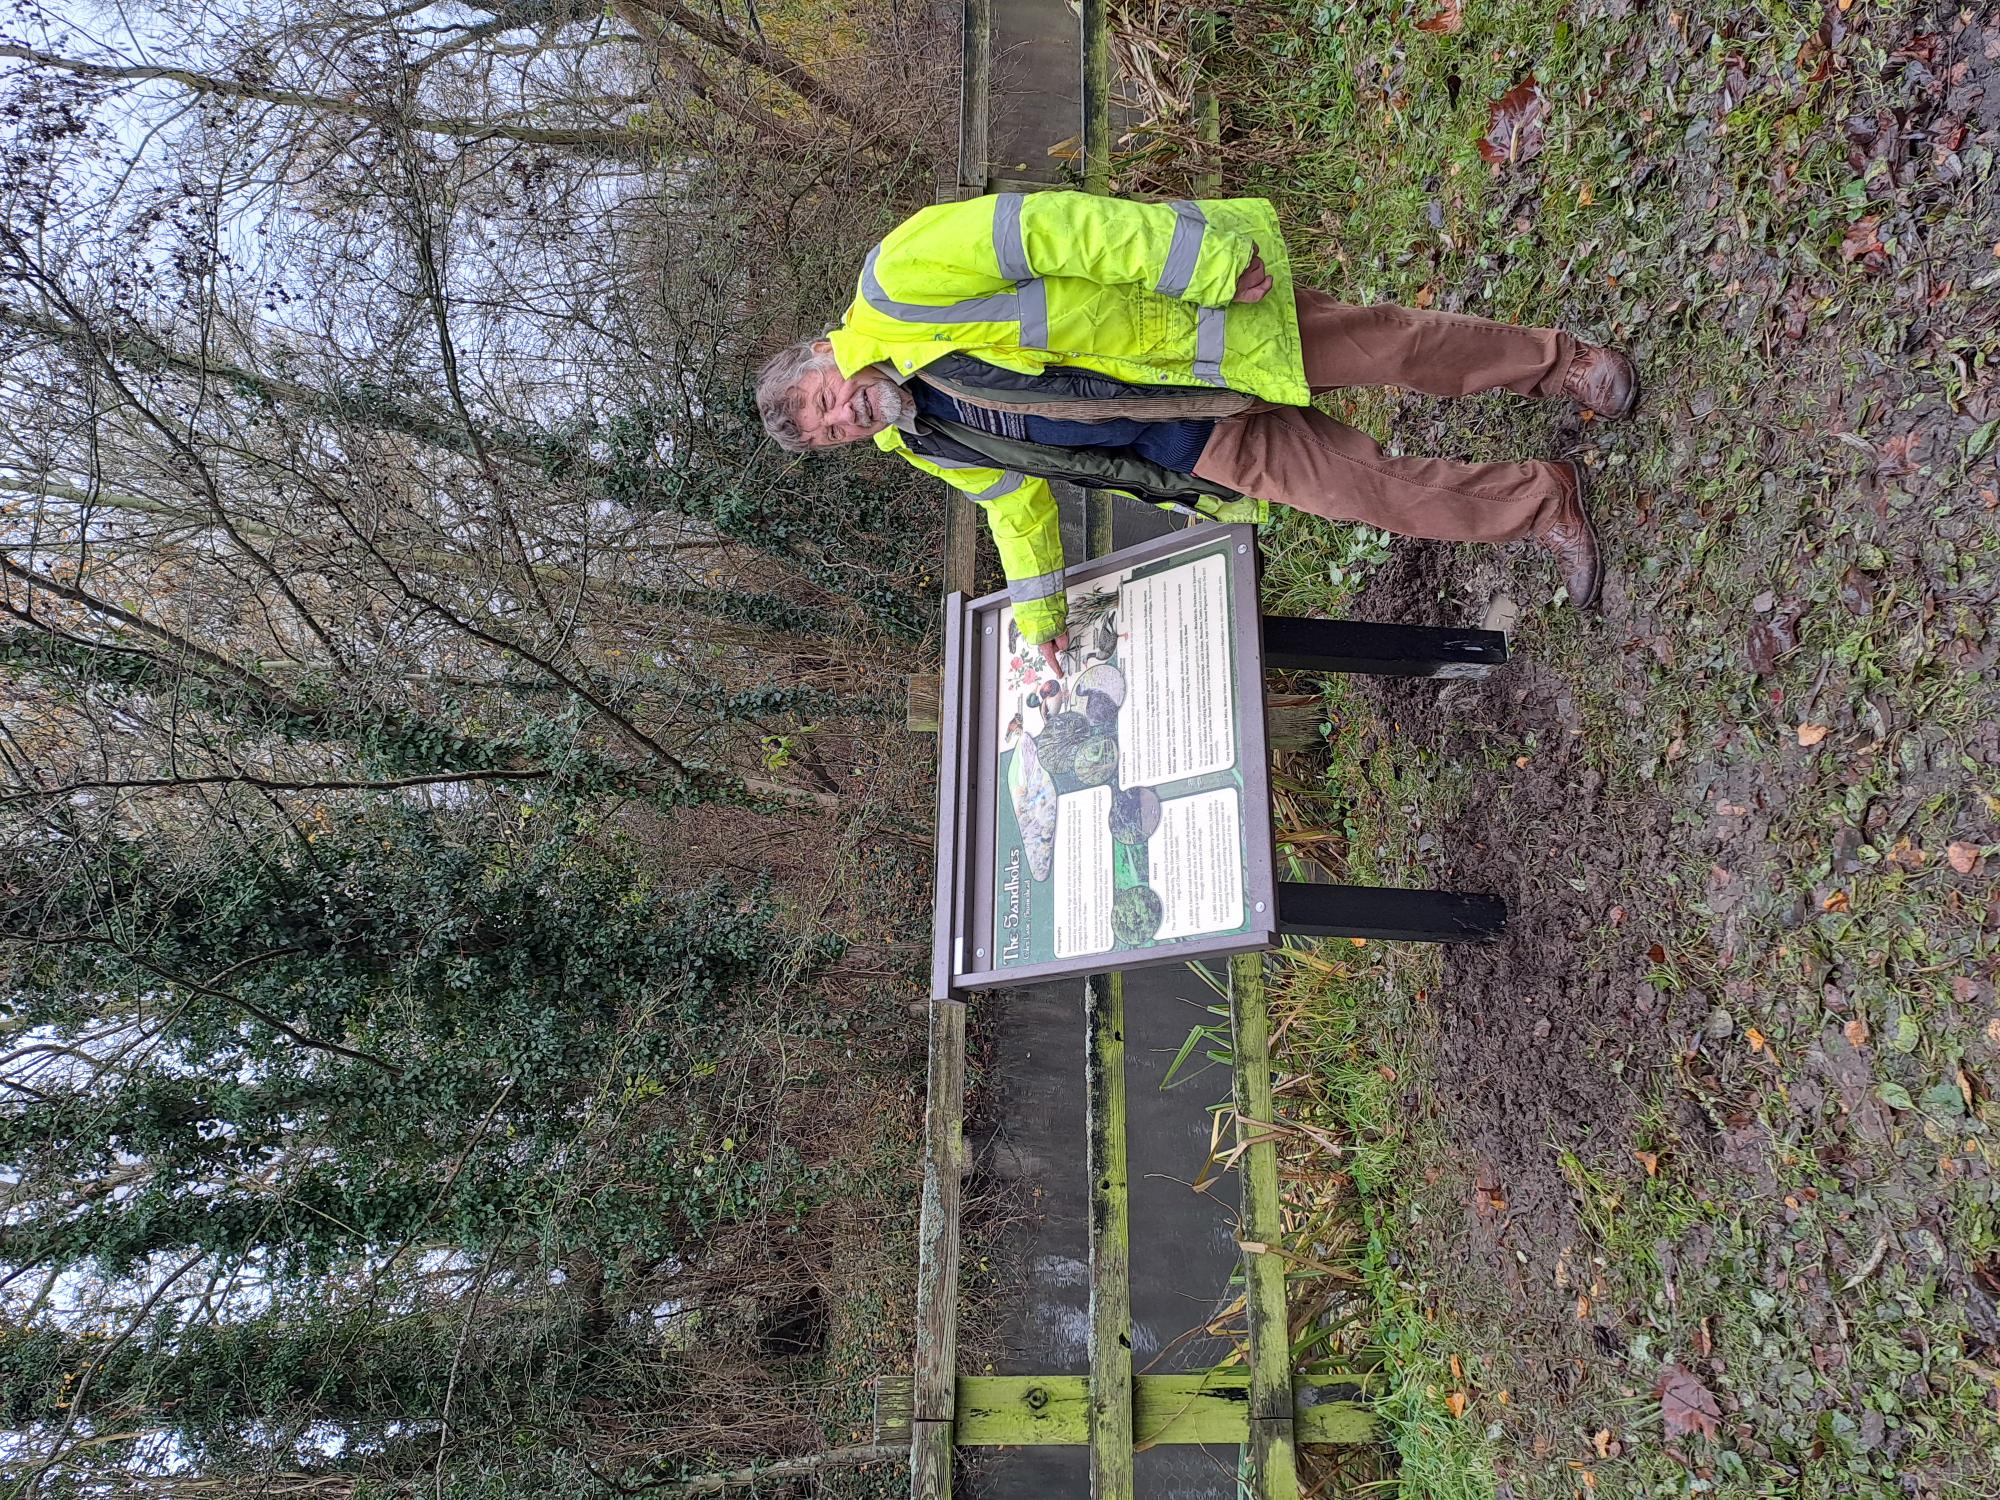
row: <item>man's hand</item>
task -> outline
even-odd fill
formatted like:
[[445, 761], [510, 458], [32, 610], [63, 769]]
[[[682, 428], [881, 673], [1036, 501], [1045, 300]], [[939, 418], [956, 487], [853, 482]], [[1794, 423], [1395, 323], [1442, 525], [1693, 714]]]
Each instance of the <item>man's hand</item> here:
[[1042, 643], [1041, 648], [1045, 661], [1052, 674], [1059, 679], [1064, 675], [1059, 658], [1059, 653], [1069, 648], [1069, 638], [1066, 631], [1049, 642]]
[[1256, 302], [1263, 298], [1272, 288], [1273, 280], [1264, 267], [1257, 247], [1253, 241], [1251, 258], [1246, 268], [1239, 278], [1233, 299], [1238, 302]]

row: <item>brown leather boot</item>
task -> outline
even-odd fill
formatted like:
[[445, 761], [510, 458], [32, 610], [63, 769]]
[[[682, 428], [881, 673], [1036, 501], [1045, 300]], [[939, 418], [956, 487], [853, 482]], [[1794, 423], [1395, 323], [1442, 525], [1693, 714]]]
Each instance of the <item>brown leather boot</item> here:
[[1603, 567], [1599, 546], [1584, 504], [1586, 476], [1582, 464], [1566, 463], [1557, 465], [1572, 477], [1566, 499], [1552, 522], [1535, 537], [1555, 558], [1572, 606], [1583, 609], [1595, 602], [1602, 582]]
[[1620, 418], [1630, 413], [1637, 401], [1638, 381], [1635, 368], [1627, 355], [1607, 347], [1579, 343], [1564, 379], [1563, 394], [1602, 418]]

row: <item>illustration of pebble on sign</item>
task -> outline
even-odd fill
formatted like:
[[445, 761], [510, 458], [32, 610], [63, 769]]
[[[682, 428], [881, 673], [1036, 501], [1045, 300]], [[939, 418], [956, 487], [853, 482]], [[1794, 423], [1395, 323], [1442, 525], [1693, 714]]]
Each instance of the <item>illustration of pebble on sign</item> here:
[[1049, 672], [1038, 649], [1021, 638], [1007, 609], [994, 716], [1003, 795], [995, 816], [998, 968], [1131, 950], [1245, 930], [1243, 785], [1233, 694], [1231, 600], [1225, 559], [1219, 551], [1178, 556], [1070, 591], [1068, 649], [1060, 678]]

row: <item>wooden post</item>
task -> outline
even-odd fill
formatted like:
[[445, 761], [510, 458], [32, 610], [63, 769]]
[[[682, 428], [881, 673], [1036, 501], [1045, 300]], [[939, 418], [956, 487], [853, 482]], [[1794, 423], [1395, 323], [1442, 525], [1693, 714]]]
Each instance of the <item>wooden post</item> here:
[[1110, 72], [1106, 0], [1081, 0], [1080, 9], [1082, 53], [1082, 123], [1081, 136], [1084, 190], [1101, 194], [1110, 192]]
[[1087, 1130], [1086, 1154], [1090, 1188], [1089, 1269], [1089, 1311], [1090, 1325], [1089, 1430], [1093, 1497], [1097, 1500], [1131, 1500], [1133, 1493], [1133, 1414], [1123, 988], [1121, 973], [1093, 975], [1085, 982]]
[[1244, 1264], [1250, 1370], [1247, 1455], [1250, 1500], [1298, 1500], [1298, 1486], [1285, 1265], [1280, 1246], [1283, 1234], [1275, 1143], [1268, 1137], [1273, 1108], [1269, 1053], [1269, 1025], [1261, 954], [1247, 954], [1230, 959], [1230, 999], [1233, 1035], [1233, 1076], [1241, 1182], [1240, 1239]]
[[929, 1052], [924, 1177], [920, 1209], [916, 1347], [911, 1402], [911, 1494], [914, 1500], [950, 1500], [956, 1386], [956, 1321], [958, 1300], [965, 1008], [961, 1001], [933, 1001], [929, 1017]]
[[957, 185], [962, 191], [952, 197], [977, 196], [986, 190], [990, 166], [990, 97], [992, 41], [991, 0], [963, 0], [962, 74]]

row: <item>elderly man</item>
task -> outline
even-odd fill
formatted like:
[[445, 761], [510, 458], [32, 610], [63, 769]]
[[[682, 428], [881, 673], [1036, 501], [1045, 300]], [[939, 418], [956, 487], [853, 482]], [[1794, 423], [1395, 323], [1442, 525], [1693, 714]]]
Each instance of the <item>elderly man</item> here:
[[1064, 644], [1063, 550], [1048, 480], [1060, 479], [1226, 520], [1263, 519], [1266, 502], [1418, 537], [1495, 543], [1532, 535], [1553, 555], [1573, 605], [1593, 602], [1602, 576], [1598, 546], [1583, 504], [1583, 470], [1566, 462], [1472, 463], [1386, 455], [1368, 436], [1312, 408], [1312, 395], [1348, 385], [1394, 386], [1442, 396], [1496, 389], [1576, 401], [1607, 418], [1627, 414], [1636, 399], [1636, 374], [1624, 355], [1556, 332], [1393, 306], [1351, 306], [1295, 284], [1273, 207], [1261, 198], [1148, 204], [1068, 192], [999, 195], [934, 206], [912, 216], [866, 256], [855, 301], [828, 337], [795, 345], [766, 362], [757, 384], [760, 415], [775, 441], [794, 452], [870, 439], [981, 503], [998, 547], [1020, 629], [1051, 661]]

